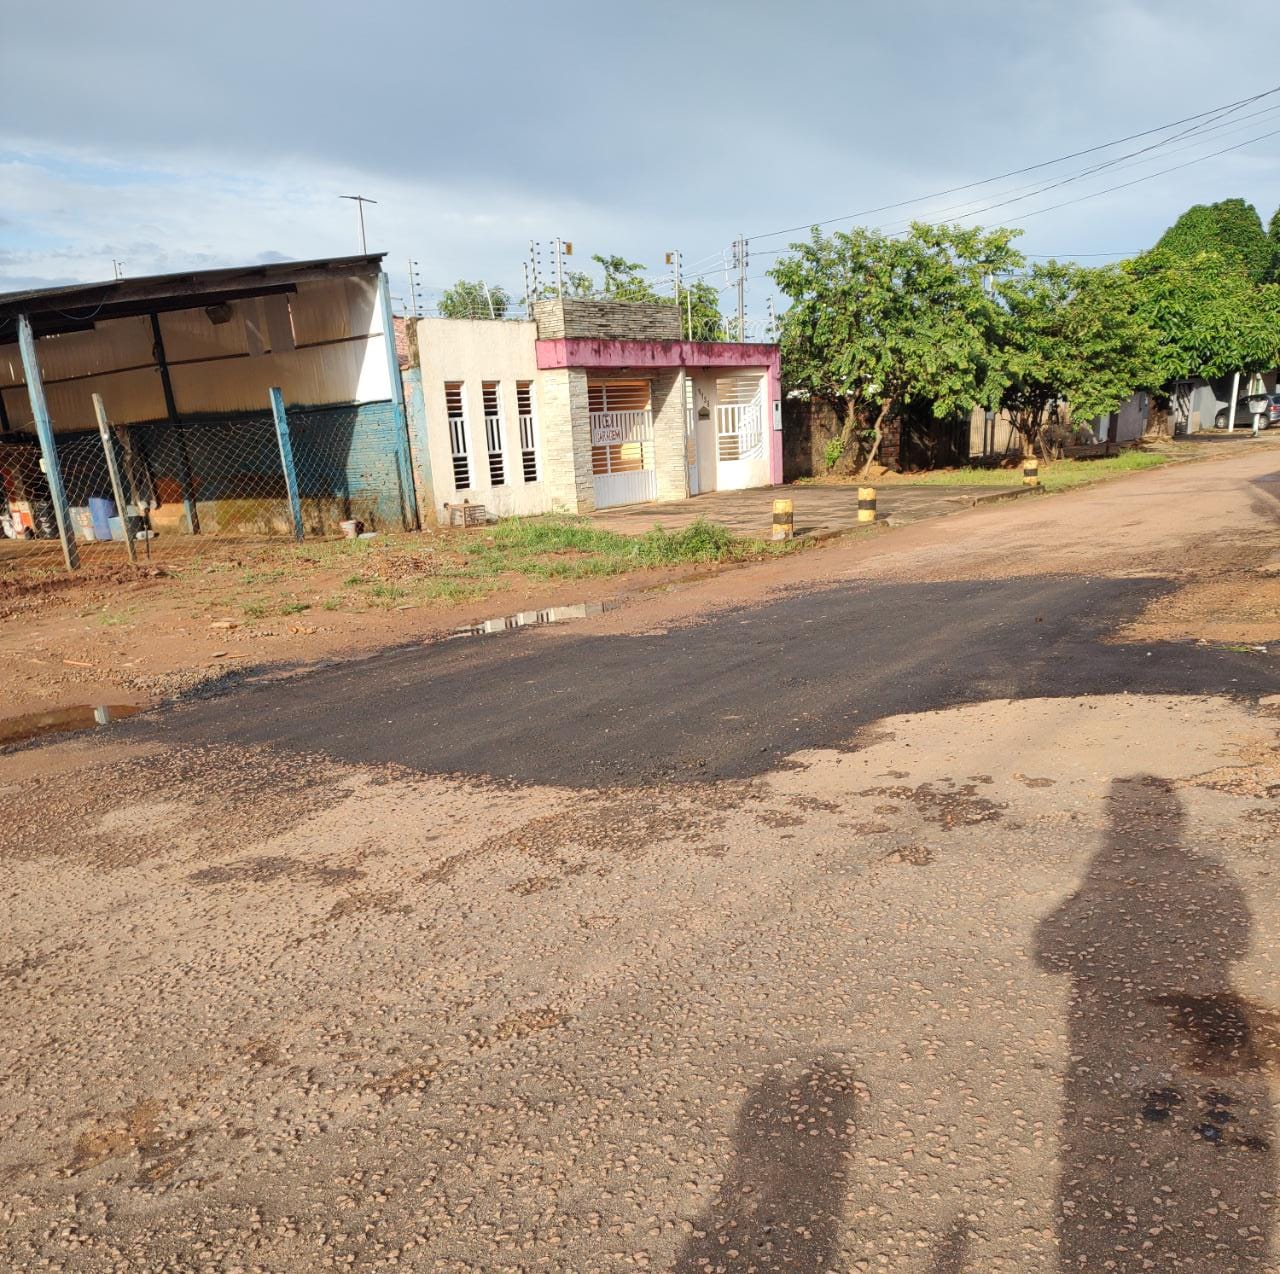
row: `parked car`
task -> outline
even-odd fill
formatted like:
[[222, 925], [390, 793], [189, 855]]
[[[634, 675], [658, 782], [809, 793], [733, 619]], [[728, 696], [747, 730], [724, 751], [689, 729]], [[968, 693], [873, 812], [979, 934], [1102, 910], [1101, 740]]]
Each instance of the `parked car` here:
[[[1280, 427], [1280, 392], [1249, 396], [1241, 396], [1236, 402], [1235, 428], [1252, 428], [1255, 414], [1260, 412], [1262, 417], [1260, 424], [1260, 428]], [[1227, 411], [1225, 405], [1217, 413], [1215, 420], [1215, 428], [1222, 429], [1227, 427]]]

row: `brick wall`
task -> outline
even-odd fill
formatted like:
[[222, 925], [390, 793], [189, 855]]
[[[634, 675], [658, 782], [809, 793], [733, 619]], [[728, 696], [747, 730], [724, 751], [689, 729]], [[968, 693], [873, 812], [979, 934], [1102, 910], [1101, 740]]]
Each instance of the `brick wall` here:
[[[897, 417], [890, 418], [883, 427], [879, 461], [886, 469], [897, 472], [962, 465], [969, 459], [969, 419], [936, 421], [927, 405], [916, 405]], [[799, 477], [820, 476], [829, 472], [825, 458], [826, 445], [842, 432], [844, 420], [843, 411], [825, 401], [783, 398], [783, 480], [792, 481]], [[858, 457], [846, 455], [837, 466], [835, 472], [848, 472]]]
[[552, 299], [534, 302], [534, 314], [539, 339], [680, 340], [682, 333], [680, 314], [675, 304], [573, 299]]

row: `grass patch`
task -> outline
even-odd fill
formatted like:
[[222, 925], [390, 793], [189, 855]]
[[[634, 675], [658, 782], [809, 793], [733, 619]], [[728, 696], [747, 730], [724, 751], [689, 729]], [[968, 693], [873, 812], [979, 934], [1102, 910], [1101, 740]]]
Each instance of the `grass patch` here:
[[[1048, 491], [1061, 490], [1159, 466], [1167, 462], [1170, 457], [1160, 452], [1129, 450], [1115, 456], [1092, 459], [1063, 459], [1040, 463], [1041, 485]], [[885, 488], [896, 485], [945, 486], [982, 486], [1001, 487], [1022, 485], [1021, 465], [1013, 468], [968, 467], [935, 471], [881, 480]]]
[[790, 546], [774, 546], [761, 541], [739, 540], [724, 527], [701, 519], [676, 532], [656, 527], [641, 536], [626, 536], [596, 527], [581, 517], [543, 517], [526, 519], [513, 517], [467, 543], [467, 565], [457, 573], [477, 578], [511, 572], [535, 578], [570, 579], [611, 575], [639, 569], [687, 564], [700, 564], [762, 556]]

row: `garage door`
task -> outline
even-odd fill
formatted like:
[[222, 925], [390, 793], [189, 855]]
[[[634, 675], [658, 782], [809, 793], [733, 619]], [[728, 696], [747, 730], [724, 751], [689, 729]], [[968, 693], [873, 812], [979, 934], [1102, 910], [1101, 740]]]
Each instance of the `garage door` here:
[[588, 382], [593, 478], [595, 506], [601, 508], [656, 499], [656, 480], [653, 449], [654, 437], [649, 381]]

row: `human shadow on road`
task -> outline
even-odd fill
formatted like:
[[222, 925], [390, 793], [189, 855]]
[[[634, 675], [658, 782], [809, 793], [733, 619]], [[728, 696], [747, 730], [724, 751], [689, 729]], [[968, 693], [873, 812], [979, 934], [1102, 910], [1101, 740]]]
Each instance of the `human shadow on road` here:
[[1249, 1004], [1233, 990], [1230, 969], [1248, 951], [1251, 919], [1243, 892], [1227, 869], [1184, 844], [1185, 820], [1180, 800], [1167, 782], [1146, 776], [1114, 780], [1108, 799], [1108, 829], [1078, 891], [1038, 926], [1036, 955], [1042, 967], [1071, 977], [1057, 1209], [1062, 1271], [1179, 1269], [1224, 1274], [1267, 1266], [1277, 1181], [1273, 1112], [1265, 1072], [1274, 1061], [1274, 1015]]
[[846, 1059], [825, 1054], [812, 1060], [798, 1073], [779, 1067], [771, 1069], [745, 1100], [734, 1134], [734, 1158], [716, 1199], [695, 1223], [695, 1232], [676, 1260], [675, 1274], [762, 1274], [781, 1270], [794, 1274], [819, 1274], [836, 1267], [855, 1119], [856, 1087], [852, 1067]]

